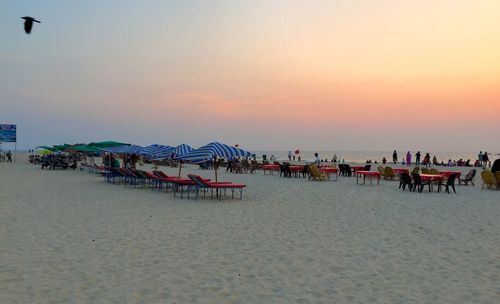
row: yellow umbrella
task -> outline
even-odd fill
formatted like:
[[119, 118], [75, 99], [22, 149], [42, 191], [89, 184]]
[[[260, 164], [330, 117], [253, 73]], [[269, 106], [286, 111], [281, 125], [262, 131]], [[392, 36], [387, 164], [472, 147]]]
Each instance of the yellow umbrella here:
[[38, 154], [43, 155], [47, 155], [52, 153], [52, 151], [45, 149], [40, 149], [39, 151], [38, 149]]

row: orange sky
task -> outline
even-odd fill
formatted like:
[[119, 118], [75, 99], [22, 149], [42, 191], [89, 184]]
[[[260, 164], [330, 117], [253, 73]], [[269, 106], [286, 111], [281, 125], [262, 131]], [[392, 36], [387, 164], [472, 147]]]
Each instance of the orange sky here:
[[[77, 135], [87, 139], [106, 126], [106, 136], [127, 132], [132, 138], [124, 140], [140, 143], [182, 141], [198, 144], [208, 142], [215, 133], [220, 140], [232, 142], [245, 136], [251, 149], [288, 149], [287, 142], [296, 141], [294, 146], [313, 145], [308, 135], [330, 136], [333, 130], [341, 130], [344, 135], [334, 139], [341, 145], [370, 150], [355, 143], [377, 134], [388, 134], [401, 146], [424, 145], [405, 138], [407, 132], [393, 126], [409, 125], [426, 130], [444, 130], [464, 135], [440, 146], [461, 149], [484, 145], [500, 150], [491, 140], [500, 126], [497, 116], [500, 109], [500, 0], [349, 1], [345, 0], [283, 1], [222, 1], [127, 3], [80, 3], [76, 7], [51, 1], [43, 3], [32, 2], [30, 6], [45, 21], [28, 37], [18, 35], [11, 24], [1, 20], [8, 41], [0, 46], [0, 99], [8, 105], [11, 116], [30, 127], [51, 132], [43, 139], [64, 140], [72, 135], [68, 131], [53, 132], [66, 122], [62, 118], [70, 112], [81, 125], [90, 120], [98, 127], [79, 130]], [[137, 121], [149, 137], [144, 138], [123, 122], [123, 117]], [[27, 3], [9, 7], [13, 17], [26, 10]], [[438, 132], [428, 132], [420, 141], [439, 142]], [[252, 138], [251, 129], [266, 133], [274, 129], [265, 140]], [[379, 149], [392, 149], [393, 139], [381, 139]], [[188, 129], [208, 122], [210, 126], [194, 131]], [[38, 112], [50, 116], [50, 120], [36, 119]], [[282, 130], [301, 129], [289, 137]], [[183, 127], [181, 134], [172, 129], [171, 125]], [[109, 21], [110, 13], [121, 17]], [[151, 119], [161, 126], [160, 134]], [[6, 113], [0, 119], [12, 121]], [[326, 150], [334, 147], [317, 144]]]

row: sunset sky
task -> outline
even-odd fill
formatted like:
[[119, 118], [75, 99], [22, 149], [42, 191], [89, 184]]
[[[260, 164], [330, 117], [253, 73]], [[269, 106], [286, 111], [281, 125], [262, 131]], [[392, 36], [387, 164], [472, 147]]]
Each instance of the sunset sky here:
[[[381, 0], [237, 1], [131, 1], [14, 1], [0, 0], [0, 123], [18, 124], [18, 148], [30, 148], [44, 144], [57, 144], [113, 139], [144, 145], [154, 143], [176, 145], [183, 142], [198, 146], [216, 140], [251, 150], [285, 150], [296, 148], [307, 150], [415, 150], [500, 151], [500, 0]], [[41, 20], [42, 24], [35, 24], [31, 35], [25, 35], [21, 17], [28, 15]]]

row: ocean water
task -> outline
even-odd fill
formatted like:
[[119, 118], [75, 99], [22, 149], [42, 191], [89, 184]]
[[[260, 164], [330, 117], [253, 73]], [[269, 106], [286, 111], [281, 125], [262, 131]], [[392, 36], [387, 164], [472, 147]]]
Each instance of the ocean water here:
[[[368, 160], [377, 161], [381, 163], [384, 156], [388, 162], [392, 163], [392, 155], [393, 151], [300, 151], [300, 156], [303, 161], [313, 161], [315, 158], [313, 153], [318, 153], [321, 160], [328, 159], [330, 162], [336, 153], [338, 161], [343, 161], [353, 163], [364, 163]], [[475, 152], [441, 152], [421, 151], [421, 160], [423, 160], [425, 153], [429, 153], [432, 161], [434, 154], [437, 158], [438, 162], [444, 161], [446, 164], [449, 159], [457, 161], [457, 160], [462, 159], [466, 162], [469, 158], [472, 164], [478, 157], [479, 151]], [[272, 154], [279, 160], [288, 160], [288, 151], [254, 151], [254, 152], [259, 160], [263, 159], [263, 155], [267, 155], [268, 160]], [[401, 164], [402, 158], [406, 156], [407, 151], [397, 151], [398, 157], [398, 163]], [[500, 156], [496, 155], [500, 153], [496, 151], [493, 153], [488, 152], [489, 159], [494, 160]], [[412, 154], [412, 162], [416, 161], [414, 154], [418, 151], [410, 151]]]

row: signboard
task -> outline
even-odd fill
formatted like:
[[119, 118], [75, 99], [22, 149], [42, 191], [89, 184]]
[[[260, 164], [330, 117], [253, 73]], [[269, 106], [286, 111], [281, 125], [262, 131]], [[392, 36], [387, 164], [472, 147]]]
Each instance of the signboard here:
[[16, 142], [16, 125], [6, 124], [0, 124], [0, 142]]

